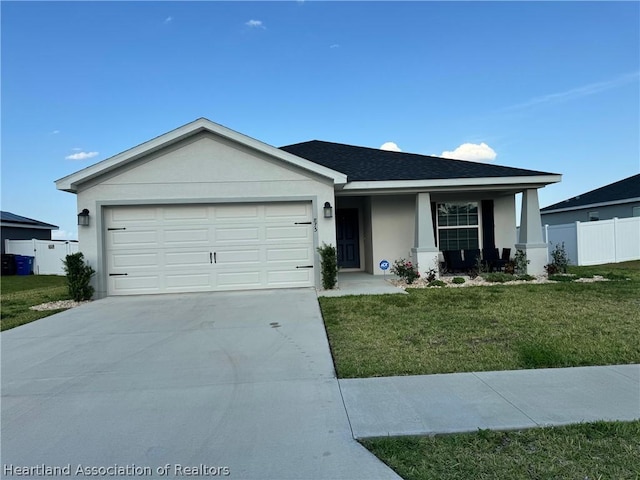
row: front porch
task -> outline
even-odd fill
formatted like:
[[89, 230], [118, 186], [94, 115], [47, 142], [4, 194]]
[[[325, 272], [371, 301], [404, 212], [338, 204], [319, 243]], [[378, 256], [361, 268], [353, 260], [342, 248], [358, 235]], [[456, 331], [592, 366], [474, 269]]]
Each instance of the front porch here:
[[[544, 266], [547, 262], [547, 246], [542, 241], [542, 231], [536, 187], [519, 191], [507, 190], [498, 190], [467, 192], [423, 192], [399, 194], [345, 195], [336, 197], [336, 242], [339, 265], [343, 272], [365, 272], [377, 276], [386, 274], [380, 267], [380, 262], [385, 260], [391, 264], [396, 260], [403, 258], [418, 264], [421, 273], [434, 269], [444, 260], [442, 252], [446, 250], [510, 249], [512, 256], [518, 250], [524, 251], [529, 261], [528, 274], [537, 275], [544, 273]], [[522, 201], [520, 238], [516, 238], [516, 193], [522, 193]]]

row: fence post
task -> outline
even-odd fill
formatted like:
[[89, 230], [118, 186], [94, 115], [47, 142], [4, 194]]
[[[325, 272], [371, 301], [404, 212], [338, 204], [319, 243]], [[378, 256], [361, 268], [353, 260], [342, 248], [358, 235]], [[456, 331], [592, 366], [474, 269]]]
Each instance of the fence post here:
[[549, 241], [549, 235], [548, 231], [549, 225], [545, 223], [544, 227], [544, 231], [543, 232], [544, 236], [543, 240], [547, 245], [547, 264], [551, 263], [550, 262], [550, 257], [549, 250], [550, 246]]
[[580, 222], [576, 220], [575, 224], [576, 240], [577, 258], [577, 262], [578, 266], [582, 265], [582, 259], [581, 250], [582, 252], [581, 243], [580, 226]]

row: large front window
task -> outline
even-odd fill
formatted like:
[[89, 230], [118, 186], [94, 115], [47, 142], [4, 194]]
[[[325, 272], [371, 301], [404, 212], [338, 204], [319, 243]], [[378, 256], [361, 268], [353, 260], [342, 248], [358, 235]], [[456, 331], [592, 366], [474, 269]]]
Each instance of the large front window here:
[[438, 247], [441, 251], [448, 250], [475, 249], [479, 249], [479, 235], [478, 202], [466, 202], [464, 203], [437, 203], [437, 210]]

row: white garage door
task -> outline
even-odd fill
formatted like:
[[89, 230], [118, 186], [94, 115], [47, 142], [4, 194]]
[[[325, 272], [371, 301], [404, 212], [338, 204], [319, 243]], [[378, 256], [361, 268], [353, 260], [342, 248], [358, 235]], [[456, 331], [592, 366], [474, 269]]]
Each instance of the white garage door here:
[[105, 238], [108, 267], [108, 294], [113, 295], [143, 294], [313, 286], [314, 282], [313, 265], [313, 234], [311, 202], [287, 202], [283, 203], [121, 207], [108, 208], [105, 212]]

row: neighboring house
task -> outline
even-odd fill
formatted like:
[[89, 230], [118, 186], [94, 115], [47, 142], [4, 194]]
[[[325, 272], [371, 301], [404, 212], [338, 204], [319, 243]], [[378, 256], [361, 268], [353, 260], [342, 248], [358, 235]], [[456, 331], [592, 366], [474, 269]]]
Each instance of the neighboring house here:
[[[338, 246], [341, 266], [380, 275], [379, 261], [410, 257], [424, 271], [434, 266], [441, 250], [495, 246], [526, 250], [532, 273], [542, 273], [547, 259], [547, 246], [542, 240], [537, 190], [562, 178], [557, 174], [316, 141], [276, 148], [202, 118], [56, 181], [56, 188], [77, 194], [79, 212], [86, 210], [89, 225], [78, 227], [81, 250], [97, 272], [95, 278], [96, 296], [313, 286], [320, 286], [320, 261], [316, 249], [324, 243]], [[523, 193], [520, 243], [516, 239], [515, 194]]]
[[58, 226], [50, 224], [4, 211], [0, 211], [0, 227], [2, 244], [0, 253], [5, 254], [5, 240], [27, 240], [31, 239], [46, 240], [51, 240], [51, 230], [58, 230]]
[[640, 217], [640, 173], [591, 191], [576, 196], [541, 209], [541, 219], [543, 225], [559, 225], [571, 223], [578, 221], [583, 222], [612, 219], [616, 218]]

